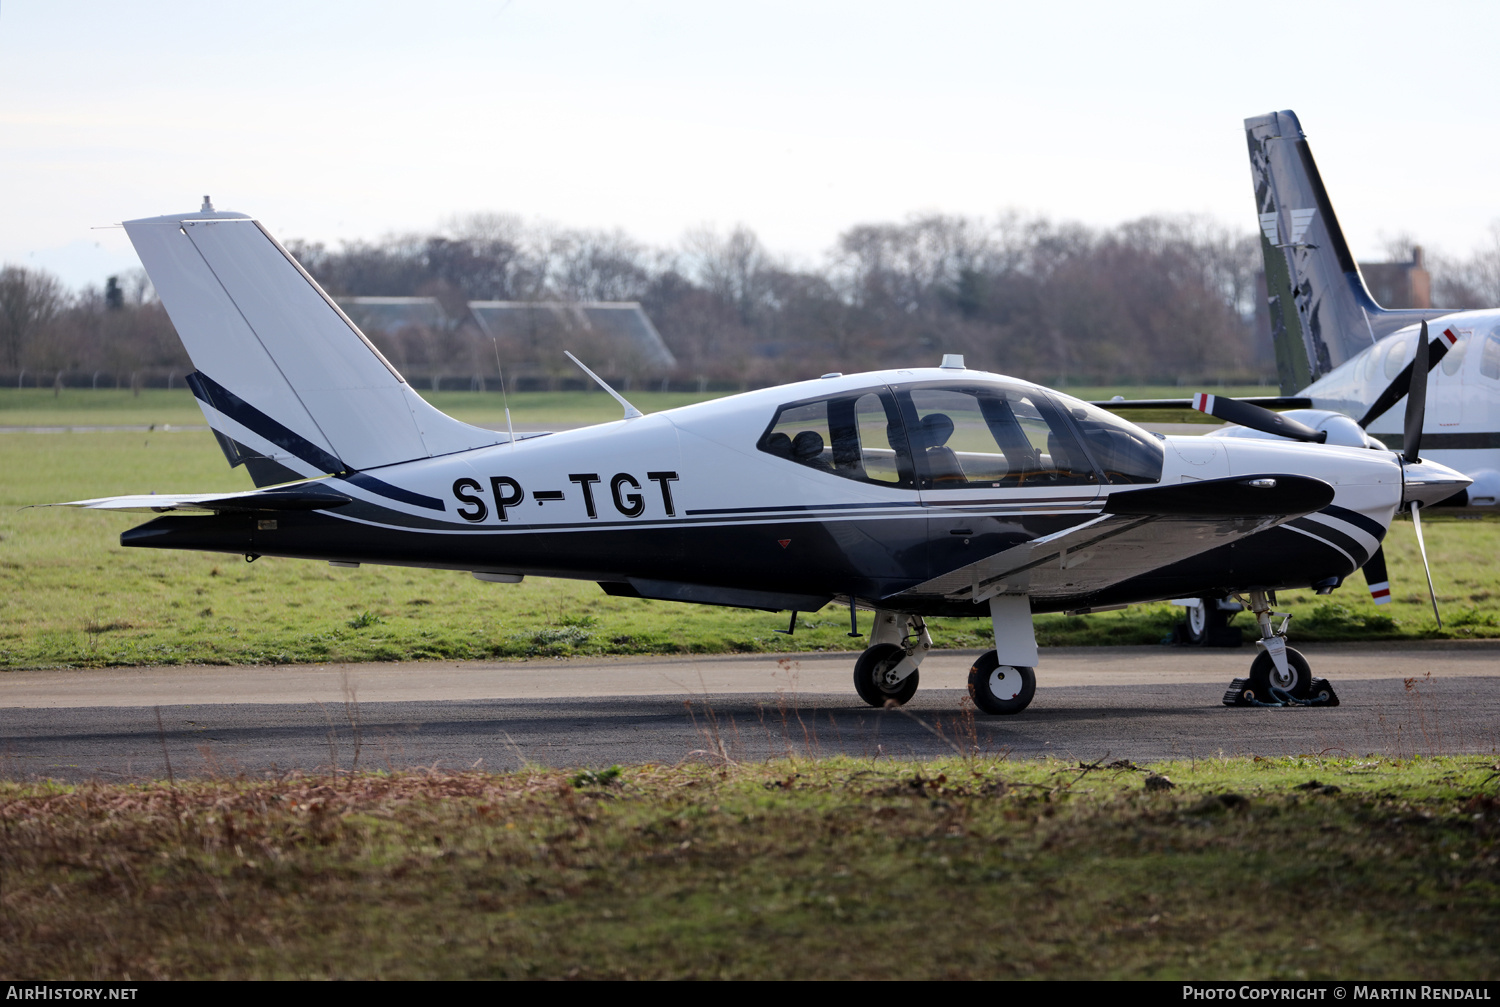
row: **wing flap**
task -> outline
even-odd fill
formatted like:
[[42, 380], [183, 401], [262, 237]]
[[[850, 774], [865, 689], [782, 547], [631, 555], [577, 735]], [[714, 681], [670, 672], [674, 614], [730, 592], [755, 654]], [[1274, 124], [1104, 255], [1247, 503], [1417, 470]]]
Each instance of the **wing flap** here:
[[1322, 480], [1277, 474], [1211, 480], [1111, 494], [1100, 516], [1076, 526], [988, 556], [908, 589], [899, 596], [981, 601], [998, 594], [1027, 594], [1034, 598], [1065, 597], [1096, 592], [1135, 577], [1269, 529], [1325, 507], [1334, 497], [1334, 488]]

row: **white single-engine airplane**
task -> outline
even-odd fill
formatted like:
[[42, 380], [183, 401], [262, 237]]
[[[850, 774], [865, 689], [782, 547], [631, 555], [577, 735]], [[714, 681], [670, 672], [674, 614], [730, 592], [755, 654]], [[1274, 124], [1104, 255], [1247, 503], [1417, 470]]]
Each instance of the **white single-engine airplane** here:
[[122, 545], [464, 570], [484, 580], [514, 582], [529, 574], [594, 580], [613, 595], [776, 610], [811, 611], [836, 601], [876, 612], [869, 646], [855, 664], [855, 689], [872, 706], [909, 700], [931, 641], [925, 617], [989, 615], [996, 646], [975, 663], [968, 679], [975, 703], [989, 714], [1019, 713], [1033, 699], [1036, 652], [1033, 612], [1082, 611], [1191, 594], [1243, 593], [1258, 618], [1264, 650], [1234, 692], [1237, 703], [1336, 703], [1270, 619], [1275, 589], [1335, 584], [1375, 553], [1398, 507], [1448, 496], [1468, 483], [1461, 474], [1406, 454], [1287, 442], [1158, 437], [1093, 406], [1027, 382], [966, 369], [956, 356], [939, 366], [824, 377], [644, 416], [624, 401], [623, 420], [568, 432], [515, 438], [455, 421], [423, 401], [281, 245], [247, 215], [214, 211], [207, 198], [200, 212], [129, 221], [124, 225], [197, 369], [188, 380], [231, 465], [245, 464], [259, 489], [239, 493], [160, 494], [77, 501], [78, 507], [174, 512], [123, 533]]

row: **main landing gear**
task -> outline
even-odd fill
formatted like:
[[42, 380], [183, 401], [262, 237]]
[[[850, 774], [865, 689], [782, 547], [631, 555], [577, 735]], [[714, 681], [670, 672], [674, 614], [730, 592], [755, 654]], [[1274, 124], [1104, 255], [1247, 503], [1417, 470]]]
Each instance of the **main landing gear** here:
[[857, 661], [854, 672], [854, 685], [859, 697], [871, 706], [884, 707], [889, 700], [902, 705], [912, 698], [919, 685], [918, 667], [932, 646], [931, 637], [921, 617], [877, 610], [870, 644]]
[[[1286, 635], [1291, 615], [1272, 612], [1266, 591], [1251, 591], [1249, 607], [1255, 616], [1262, 638], [1256, 643], [1262, 650], [1251, 665], [1249, 679], [1234, 679], [1222, 700], [1225, 706], [1337, 706], [1340, 702], [1331, 685], [1325, 680], [1312, 677], [1307, 660], [1297, 651], [1287, 646]], [[1271, 616], [1282, 616], [1282, 623], [1273, 629]]]
[[[853, 688], [872, 707], [882, 707], [889, 702], [903, 704], [916, 695], [917, 667], [932, 649], [933, 639], [920, 615], [904, 615], [899, 612], [876, 612], [868, 646], [853, 667]], [[994, 650], [982, 654], [969, 671], [969, 693], [979, 709], [991, 714], [1019, 713], [1031, 704], [1032, 696], [1037, 695], [1037, 672], [1015, 665], [1005, 665]], [[1029, 630], [1029, 611], [1024, 612]], [[1027, 609], [1023, 598], [1019, 608]], [[1036, 652], [1032, 641], [1031, 654]]]
[[[991, 614], [997, 641], [1005, 641], [1006, 660], [1017, 663], [1003, 663], [997, 650], [988, 651], [977, 660], [969, 672], [969, 692], [978, 709], [992, 715], [1018, 714], [1029, 706], [1035, 693], [1036, 646], [1031, 628], [1029, 603], [1024, 596], [991, 599]], [[890, 702], [903, 705], [913, 697], [919, 685], [918, 667], [933, 644], [922, 617], [877, 610], [870, 645], [861, 655], [854, 670], [854, 684], [859, 697], [871, 706], [884, 707]]]
[[1009, 715], [1019, 713], [1028, 707], [1035, 694], [1035, 676], [1033, 668], [1002, 665], [993, 649], [980, 656], [969, 672], [969, 692], [976, 706], [984, 712], [994, 715]]

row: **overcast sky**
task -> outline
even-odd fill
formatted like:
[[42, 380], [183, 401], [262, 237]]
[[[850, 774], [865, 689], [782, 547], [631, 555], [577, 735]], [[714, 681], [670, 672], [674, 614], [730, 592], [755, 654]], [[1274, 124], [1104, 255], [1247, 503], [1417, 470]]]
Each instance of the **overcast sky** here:
[[988, 216], [1007, 207], [1104, 226], [1150, 214], [1201, 213], [1249, 231], [1254, 223], [1242, 118], [1284, 107], [1298, 112], [1357, 256], [1379, 257], [1383, 239], [1405, 232], [1442, 251], [1467, 254], [1500, 218], [1500, 114], [1496, 3], [916, 3], [541, 2], [159, 2], [0, 0], [0, 261], [52, 269], [74, 287], [136, 264], [122, 230], [94, 228], [134, 217], [191, 209], [209, 192], [217, 206], [258, 215], [278, 237], [331, 242], [432, 227], [452, 214], [498, 210], [575, 227], [620, 228], [650, 243], [671, 244], [692, 226], [748, 224], [774, 252], [815, 264], [845, 227], [932, 211]]

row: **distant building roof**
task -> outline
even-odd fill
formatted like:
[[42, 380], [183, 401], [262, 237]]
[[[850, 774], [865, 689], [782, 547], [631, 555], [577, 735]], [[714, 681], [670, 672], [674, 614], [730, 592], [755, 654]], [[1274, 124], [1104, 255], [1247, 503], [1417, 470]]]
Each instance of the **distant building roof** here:
[[396, 332], [409, 327], [441, 328], [450, 321], [437, 300], [431, 297], [371, 297], [337, 298], [337, 303], [361, 329], [385, 332]]
[[1423, 250], [1420, 246], [1413, 246], [1411, 260], [1406, 262], [1370, 263], [1359, 263], [1358, 267], [1369, 291], [1377, 303], [1386, 308], [1432, 308], [1430, 274], [1426, 268]]
[[638, 302], [555, 302], [467, 301], [467, 318], [451, 318], [436, 297], [359, 296], [337, 298], [337, 303], [362, 330], [393, 334], [409, 328], [453, 329], [472, 319], [485, 336], [524, 346], [572, 336], [589, 336], [615, 347], [648, 370], [668, 371], [676, 367], [676, 360]]
[[548, 335], [588, 334], [626, 346], [644, 367], [669, 371], [676, 366], [675, 358], [639, 304], [635, 302], [550, 302], [470, 301], [467, 307], [488, 336], [525, 340], [539, 334]]

